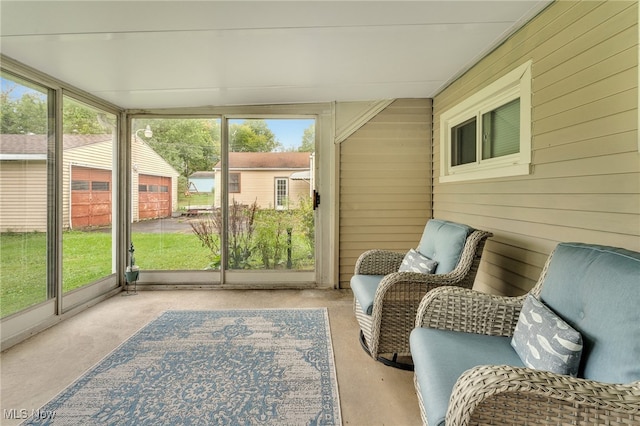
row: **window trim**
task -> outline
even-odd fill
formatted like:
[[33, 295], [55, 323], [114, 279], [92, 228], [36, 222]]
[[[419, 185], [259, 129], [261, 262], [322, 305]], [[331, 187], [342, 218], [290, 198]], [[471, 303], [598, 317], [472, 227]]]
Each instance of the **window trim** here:
[[[530, 174], [531, 158], [531, 59], [440, 115], [440, 183], [523, 175]], [[520, 99], [520, 153], [482, 160], [481, 130], [482, 115], [518, 98]], [[476, 141], [476, 162], [455, 166], [451, 166], [451, 129], [477, 116]]]
[[[274, 203], [276, 210], [288, 210], [287, 201], [289, 197], [289, 179], [286, 177], [274, 177], [274, 194], [275, 198]], [[281, 200], [280, 199], [278, 190], [280, 190], [278, 186], [280, 182], [284, 182], [284, 186], [285, 192]], [[283, 201], [283, 203], [279, 203], [279, 201]]]
[[[241, 189], [241, 173], [239, 172], [229, 172], [228, 177], [229, 175], [228, 189], [228, 193], [233, 194], [238, 194], [242, 192]], [[237, 185], [237, 190], [232, 190], [232, 185]], [[231, 180], [233, 175], [235, 181], [236, 180], [238, 181], [236, 182]]]

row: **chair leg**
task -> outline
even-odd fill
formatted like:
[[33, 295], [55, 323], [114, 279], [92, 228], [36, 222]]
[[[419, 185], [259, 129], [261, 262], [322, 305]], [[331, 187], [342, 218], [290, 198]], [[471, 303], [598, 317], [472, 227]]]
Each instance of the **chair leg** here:
[[[407, 371], [414, 371], [414, 367], [413, 364], [405, 363], [397, 361], [398, 356], [396, 352], [393, 356], [392, 360], [390, 360], [381, 356], [377, 356], [376, 360], [388, 366], [399, 369]], [[370, 356], [372, 356], [365, 339], [364, 334], [361, 329], [359, 339], [360, 343], [364, 351]]]

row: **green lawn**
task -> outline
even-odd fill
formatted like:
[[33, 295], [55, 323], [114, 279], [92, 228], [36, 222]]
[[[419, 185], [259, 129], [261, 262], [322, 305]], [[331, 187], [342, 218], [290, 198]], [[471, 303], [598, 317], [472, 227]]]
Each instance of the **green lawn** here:
[[[46, 233], [0, 233], [0, 318], [45, 300], [47, 296]], [[136, 233], [131, 236], [135, 251], [136, 264], [143, 270], [203, 270], [211, 265], [212, 255], [208, 248], [203, 247], [195, 233]], [[99, 232], [68, 231], [63, 234], [62, 266], [63, 270], [63, 291], [67, 292], [110, 275], [112, 271], [112, 240], [110, 232]], [[259, 215], [260, 223], [264, 230], [249, 247], [250, 259], [244, 259], [250, 269], [260, 269], [265, 265], [272, 270], [286, 268], [286, 256], [287, 244], [282, 234], [277, 241], [270, 233], [270, 226], [292, 225], [281, 221], [293, 220], [290, 216], [270, 213]], [[291, 241], [293, 270], [313, 270], [314, 260], [313, 255], [304, 236], [304, 231], [296, 228]], [[274, 265], [273, 252], [279, 246], [278, 263]], [[192, 198], [191, 201], [203, 202], [203, 198]]]
[[0, 313], [2, 317], [34, 304], [44, 301], [47, 297], [46, 280], [46, 239], [44, 233], [6, 233], [0, 234]]
[[183, 194], [179, 194], [178, 201], [178, 208], [188, 208], [191, 206], [201, 206], [205, 205], [208, 206], [212, 206], [214, 201], [214, 193], [191, 193], [188, 197]]
[[[46, 300], [46, 235], [42, 233], [5, 233], [0, 235], [0, 316], [3, 317], [32, 305]], [[69, 231], [63, 234], [63, 288], [66, 292], [112, 274], [111, 243], [110, 233]], [[135, 233], [134, 239], [136, 263], [143, 269], [193, 269], [200, 270], [209, 266], [208, 250], [203, 248], [194, 234], [149, 234]]]

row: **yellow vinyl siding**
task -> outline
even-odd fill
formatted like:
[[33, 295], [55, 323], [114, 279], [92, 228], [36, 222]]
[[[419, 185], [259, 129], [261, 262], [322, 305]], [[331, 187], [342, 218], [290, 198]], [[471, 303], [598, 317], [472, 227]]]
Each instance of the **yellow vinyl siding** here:
[[[230, 173], [240, 173], [240, 193], [229, 193], [229, 199], [231, 203], [235, 198], [235, 201], [245, 205], [252, 205], [255, 201], [260, 208], [275, 208], [275, 179], [278, 178], [289, 179], [288, 185], [290, 207], [294, 207], [298, 202], [300, 196], [309, 196], [309, 183], [305, 181], [290, 180], [289, 176], [297, 171], [291, 170], [275, 170], [271, 171], [245, 170], [231, 170]], [[220, 207], [220, 195], [219, 184], [221, 181], [219, 172], [216, 172], [216, 178], [215, 205]]]
[[0, 161], [0, 168], [2, 172], [2, 178], [0, 182], [0, 204], [2, 211], [0, 218], [0, 232], [46, 232], [47, 228], [47, 166], [45, 160], [18, 160], [14, 161]]
[[[512, 295], [524, 293], [533, 286], [550, 251], [561, 241], [578, 241], [617, 246], [640, 250], [640, 157], [638, 151], [638, 19], [637, 2], [558, 2], [553, 4], [470, 70], [434, 98], [434, 217], [458, 221], [492, 231], [495, 236], [488, 242], [476, 283], [476, 289], [493, 293]], [[532, 170], [530, 175], [459, 183], [439, 183], [439, 121], [442, 113], [513, 68], [532, 59]]]
[[431, 210], [431, 154], [430, 150], [431, 124], [431, 99], [407, 99], [395, 101], [340, 144], [340, 206], [339, 211], [340, 227], [339, 276], [341, 288], [348, 288], [357, 258], [362, 252], [372, 248], [405, 251], [417, 245]]

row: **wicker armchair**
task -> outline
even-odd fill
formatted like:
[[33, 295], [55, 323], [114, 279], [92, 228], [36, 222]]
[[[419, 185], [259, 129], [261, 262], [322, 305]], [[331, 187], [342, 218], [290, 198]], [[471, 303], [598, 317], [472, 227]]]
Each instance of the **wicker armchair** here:
[[[454, 385], [446, 412], [446, 426], [487, 424], [540, 425], [558, 424], [587, 425], [596, 424], [619, 425], [640, 425], [640, 367], [632, 361], [632, 367], [624, 367], [626, 375], [632, 377], [630, 382], [623, 384], [611, 383], [607, 379], [595, 380], [551, 373], [520, 366], [494, 365], [482, 365], [464, 371]], [[456, 287], [442, 287], [428, 293], [419, 306], [415, 326], [492, 336], [512, 336], [527, 294], [519, 297], [502, 297]], [[633, 313], [639, 304], [640, 285], [640, 254], [613, 248], [575, 244], [578, 249], [601, 251], [610, 250], [626, 258], [625, 262], [633, 264], [619, 275], [615, 268], [607, 268], [607, 262], [593, 261], [600, 273], [595, 285], [608, 287], [616, 295], [604, 304], [605, 308], [632, 311], [631, 317], [639, 315]], [[605, 348], [609, 357], [612, 352], [624, 352], [627, 360], [640, 360], [640, 346], [637, 342], [639, 332], [638, 323], [618, 323], [620, 319], [616, 318], [611, 326], [622, 327], [624, 338], [630, 341], [625, 347]], [[613, 315], [607, 315], [607, 310], [599, 311], [604, 305], [597, 300], [585, 308], [578, 317], [599, 314], [605, 323]], [[529, 293], [540, 299], [550, 265], [556, 249], [549, 258], [536, 285]], [[574, 264], [566, 268], [573, 270], [565, 272], [565, 278], [574, 273], [576, 282], [583, 281], [591, 272], [582, 273], [582, 269], [588, 270], [592, 265], [581, 268]], [[593, 354], [596, 347], [603, 345], [601, 336], [588, 334], [585, 349]], [[423, 420], [428, 425], [423, 395], [416, 373], [414, 379]], [[578, 291], [573, 297], [580, 302], [591, 294]], [[583, 352], [582, 370], [594, 357]], [[624, 287], [615, 282], [603, 282], [603, 277], [624, 281]], [[601, 349], [597, 349], [599, 359], [603, 357]], [[559, 258], [555, 265], [566, 263]], [[628, 364], [623, 361], [617, 364]]]
[[[414, 368], [409, 360], [400, 361], [398, 357], [408, 358], [410, 354], [409, 343], [409, 335], [415, 324], [415, 314], [422, 298], [429, 290], [441, 286], [457, 286], [472, 288], [486, 240], [491, 237], [491, 233], [466, 227], [466, 232], [463, 236], [458, 255], [459, 259], [456, 265], [444, 273], [440, 273], [438, 269], [432, 274], [398, 271], [405, 254], [382, 250], [370, 250], [362, 254], [357, 261], [354, 276], [351, 281], [354, 292], [354, 312], [361, 329], [360, 340], [362, 347], [375, 359], [387, 365], [408, 370]], [[372, 309], [363, 308], [357, 296], [354, 281], [358, 277], [375, 283]], [[431, 219], [428, 223], [419, 246], [424, 246], [425, 241], [431, 237], [427, 229], [435, 224], [449, 226], [466, 226], [450, 222]]]

